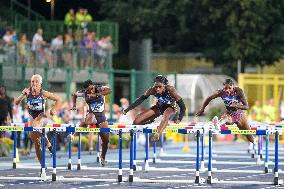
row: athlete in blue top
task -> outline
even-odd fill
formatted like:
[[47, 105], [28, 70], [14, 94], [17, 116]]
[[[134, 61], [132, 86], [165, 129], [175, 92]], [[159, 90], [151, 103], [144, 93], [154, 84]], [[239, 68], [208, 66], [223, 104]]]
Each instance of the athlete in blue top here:
[[[72, 95], [73, 97], [73, 106], [72, 110], [76, 110], [76, 101], [77, 97], [81, 97], [84, 98], [88, 106], [88, 112], [85, 118], [85, 121], [81, 122], [80, 126], [82, 127], [86, 127], [88, 125], [95, 125], [100, 128], [108, 128], [108, 124], [107, 120], [105, 116], [105, 96], [111, 93], [112, 91], [109, 87], [105, 86], [96, 85], [90, 80], [88, 80], [84, 82], [84, 89], [82, 90], [77, 91], [76, 93]], [[99, 132], [101, 139], [102, 137], [102, 142], [101, 165], [105, 166], [106, 163], [105, 158], [108, 147], [109, 137], [109, 133], [103, 132], [105, 133]]]
[[[235, 123], [238, 127], [239, 128], [243, 130], [250, 130], [250, 126], [248, 122], [247, 118], [243, 110], [247, 110], [249, 108], [248, 105], [247, 101], [242, 89], [236, 86], [234, 86], [234, 83], [232, 79], [226, 79], [223, 84], [224, 87], [222, 89], [218, 90], [214, 93], [208, 97], [206, 99], [203, 104], [201, 108], [196, 114], [196, 116], [200, 116], [204, 111], [206, 107], [209, 103], [212, 100], [219, 97], [222, 98], [226, 108], [226, 110], [222, 116], [221, 115], [221, 120], [228, 124], [232, 124]], [[255, 141], [253, 135], [246, 135], [247, 139], [251, 142], [254, 143]]]
[[[25, 88], [22, 92], [22, 93], [16, 100], [14, 104], [19, 105], [21, 101], [25, 98], [26, 98], [28, 110], [30, 117], [30, 125], [33, 127], [44, 127], [47, 123], [47, 118], [45, 108], [45, 103], [46, 99], [49, 99], [55, 101], [55, 103], [53, 107], [52, 107], [50, 111], [50, 115], [52, 116], [56, 114], [56, 110], [59, 109], [60, 105], [61, 105], [62, 101], [60, 97], [54, 94], [44, 90], [42, 90], [42, 78], [40, 75], [36, 74], [31, 77], [31, 85], [29, 88]], [[41, 140], [41, 133], [36, 131], [31, 131], [33, 132], [29, 132], [29, 134], [32, 140], [35, 145], [35, 149], [38, 160], [41, 164], [42, 157]], [[46, 144], [52, 156], [52, 146], [46, 136]]]
[[124, 115], [126, 113], [140, 104], [151, 95], [155, 96], [157, 99], [157, 104], [146, 110], [140, 114], [136, 117], [133, 123], [135, 125], [141, 125], [153, 120], [159, 116], [163, 114], [163, 118], [157, 130], [158, 130], [153, 139], [157, 141], [159, 140], [159, 136], [167, 126], [169, 120], [171, 115], [175, 114], [177, 110], [177, 103], [180, 108], [180, 112], [178, 117], [175, 121], [175, 123], [180, 123], [185, 113], [185, 105], [182, 98], [178, 95], [176, 89], [168, 84], [167, 78], [161, 75], [159, 75], [154, 78], [154, 86], [149, 89], [133, 103], [129, 105], [129, 107], [123, 111]]

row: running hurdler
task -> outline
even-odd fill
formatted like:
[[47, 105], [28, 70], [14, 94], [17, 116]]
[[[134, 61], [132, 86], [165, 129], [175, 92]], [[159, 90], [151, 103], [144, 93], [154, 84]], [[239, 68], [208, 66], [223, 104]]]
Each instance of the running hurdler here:
[[[72, 110], [76, 110], [76, 101], [77, 97], [83, 97], [86, 102], [88, 106], [88, 112], [85, 118], [85, 121], [81, 122], [80, 127], [86, 127], [89, 125], [95, 125], [100, 128], [108, 128], [108, 124], [107, 120], [105, 116], [105, 96], [111, 93], [112, 91], [109, 87], [105, 86], [96, 85], [90, 80], [86, 80], [83, 85], [84, 89], [82, 90], [77, 91], [76, 93], [72, 95], [73, 105], [73, 106]], [[99, 132], [100, 136], [102, 140], [102, 152], [100, 157], [102, 166], [105, 166], [107, 162], [105, 160], [106, 153], [108, 148], [109, 137], [109, 133], [103, 132]], [[70, 135], [72, 139], [72, 137], [74, 136]]]
[[[200, 116], [204, 111], [206, 107], [209, 103], [212, 100], [216, 98], [221, 97], [225, 105], [226, 109], [224, 113], [221, 117], [220, 122], [223, 122], [227, 124], [233, 124], [235, 123], [238, 127], [239, 129], [244, 130], [249, 130], [251, 129], [246, 116], [243, 110], [247, 110], [249, 108], [248, 105], [246, 98], [242, 89], [234, 85], [234, 83], [232, 79], [226, 79], [223, 83], [223, 88], [218, 90], [208, 97], [206, 99], [203, 104], [201, 108], [196, 114], [196, 116]], [[255, 139], [254, 139], [253, 135], [246, 135], [247, 139], [252, 143], [255, 143]]]
[[151, 95], [155, 96], [157, 99], [157, 103], [153, 106], [140, 114], [136, 117], [133, 123], [135, 125], [142, 125], [147, 123], [153, 120], [163, 114], [163, 117], [157, 130], [159, 130], [154, 134], [153, 140], [157, 141], [159, 140], [159, 136], [163, 131], [166, 127], [171, 116], [177, 112], [177, 104], [180, 108], [180, 112], [178, 117], [175, 121], [175, 123], [180, 123], [185, 113], [186, 108], [183, 100], [179, 94], [178, 96], [176, 89], [168, 84], [167, 78], [161, 75], [159, 75], [154, 78], [154, 85], [150, 88], [141, 96], [133, 103], [129, 105], [129, 107], [122, 112], [126, 115], [126, 113], [140, 104]]
[[[19, 105], [24, 98], [26, 98], [28, 110], [30, 116], [29, 121], [30, 119], [30, 125], [33, 127], [44, 127], [47, 123], [47, 118], [45, 109], [45, 105], [46, 99], [51, 99], [49, 100], [55, 101], [55, 103], [51, 109], [50, 111], [50, 115], [52, 116], [56, 114], [56, 110], [61, 106], [62, 101], [60, 97], [54, 94], [49, 92], [42, 89], [42, 78], [40, 75], [36, 74], [31, 77], [31, 85], [29, 88], [25, 88], [22, 92], [22, 93], [16, 100], [14, 104]], [[30, 131], [29, 134], [35, 146], [36, 155], [40, 164], [42, 164], [41, 160], [42, 160], [41, 136], [41, 133], [37, 131]], [[47, 137], [45, 136], [46, 140], [46, 144], [49, 150], [51, 155], [52, 155], [52, 146]]]

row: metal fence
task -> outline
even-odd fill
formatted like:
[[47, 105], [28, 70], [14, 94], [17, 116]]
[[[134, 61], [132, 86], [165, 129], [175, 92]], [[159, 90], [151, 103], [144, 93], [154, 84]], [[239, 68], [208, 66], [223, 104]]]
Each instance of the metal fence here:
[[88, 68], [103, 69], [110, 69], [112, 66], [112, 49], [93, 48], [89, 48], [72, 46], [63, 46], [59, 48], [54, 48], [49, 44], [41, 46], [33, 50], [31, 43], [22, 44], [21, 42], [16, 45], [10, 45], [12, 46], [4, 45], [0, 46], [0, 62], [5, 66], [9, 66], [24, 65], [28, 67], [38, 68], [42, 67], [55, 68], [61, 68], [84, 69]]

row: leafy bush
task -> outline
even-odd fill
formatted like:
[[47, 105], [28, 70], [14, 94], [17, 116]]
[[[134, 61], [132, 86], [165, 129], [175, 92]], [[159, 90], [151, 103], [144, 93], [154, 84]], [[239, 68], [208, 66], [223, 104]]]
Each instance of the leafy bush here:
[[4, 143], [2, 144], [0, 144], [0, 156], [8, 156], [10, 152], [13, 148], [13, 140], [12, 140], [8, 138], [4, 138], [3, 141], [4, 139]]

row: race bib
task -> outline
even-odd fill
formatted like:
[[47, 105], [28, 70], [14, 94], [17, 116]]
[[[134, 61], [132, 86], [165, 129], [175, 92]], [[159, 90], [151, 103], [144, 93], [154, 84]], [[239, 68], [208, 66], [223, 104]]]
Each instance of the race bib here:
[[104, 110], [104, 102], [100, 101], [102, 102], [92, 102], [90, 105], [90, 109], [91, 107], [92, 112], [103, 112]]
[[28, 106], [30, 110], [34, 110], [38, 111], [43, 110], [43, 99], [29, 99], [28, 102]]

